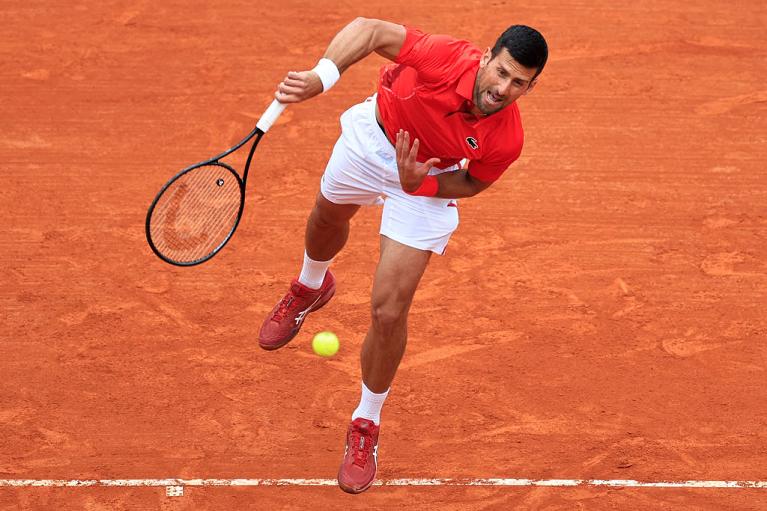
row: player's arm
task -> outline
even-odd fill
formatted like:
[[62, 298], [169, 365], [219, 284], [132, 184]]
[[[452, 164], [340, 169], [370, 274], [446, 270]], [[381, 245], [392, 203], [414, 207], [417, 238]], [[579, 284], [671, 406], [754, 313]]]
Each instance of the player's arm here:
[[474, 177], [466, 170], [462, 169], [454, 172], [446, 172], [435, 176], [438, 183], [436, 197], [457, 199], [476, 195], [490, 186], [492, 182], [482, 181]]
[[[396, 58], [405, 42], [406, 30], [404, 26], [380, 20], [362, 18], [360, 17], [348, 24], [333, 38], [324, 55], [324, 59], [329, 59], [341, 74], [352, 65], [370, 54], [375, 52], [384, 57], [392, 60]], [[279, 85], [275, 95], [276, 99], [282, 103], [295, 103], [304, 101], [323, 92], [323, 83], [317, 71], [310, 70], [299, 72], [291, 71]]]
[[492, 182], [483, 181], [471, 176], [467, 170], [461, 170], [443, 173], [436, 176], [428, 176], [429, 170], [441, 160], [437, 158], [431, 158], [423, 163], [418, 163], [416, 159], [419, 147], [419, 140], [415, 138], [411, 148], [410, 143], [410, 136], [407, 131], [399, 130], [395, 145], [400, 184], [406, 193], [417, 195], [434, 196], [442, 198], [462, 198], [474, 196], [490, 186]]
[[333, 61], [341, 73], [353, 64], [374, 52], [390, 60], [394, 60], [399, 53], [406, 39], [406, 30], [404, 26], [376, 19], [369, 19], [358, 17], [338, 33], [331, 42], [323, 56]]

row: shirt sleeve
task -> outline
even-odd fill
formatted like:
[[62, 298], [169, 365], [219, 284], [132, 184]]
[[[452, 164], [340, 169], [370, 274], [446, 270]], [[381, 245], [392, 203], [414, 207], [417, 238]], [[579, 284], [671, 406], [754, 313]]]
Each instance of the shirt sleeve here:
[[461, 54], [465, 51], [466, 41], [459, 40], [447, 35], [435, 35], [427, 34], [416, 28], [406, 27], [406, 40], [394, 62], [414, 68], [417, 71], [419, 78], [425, 82], [438, 82], [448, 76], [450, 69]]
[[484, 141], [489, 150], [481, 155], [478, 159], [470, 161], [467, 171], [474, 178], [487, 183], [491, 183], [498, 179], [521, 155], [524, 144], [524, 133], [518, 108], [515, 103], [507, 107], [505, 121], [493, 130], [494, 137]]
[[497, 180], [520, 156], [522, 149], [521, 141], [514, 145], [512, 149], [504, 154], [491, 154], [487, 157], [479, 160], [470, 160], [467, 171], [474, 178], [487, 183], [491, 183]]
[[493, 163], [476, 160], [469, 161], [468, 172], [470, 176], [486, 183], [491, 183], [497, 180], [507, 169], [514, 160], [501, 163]]

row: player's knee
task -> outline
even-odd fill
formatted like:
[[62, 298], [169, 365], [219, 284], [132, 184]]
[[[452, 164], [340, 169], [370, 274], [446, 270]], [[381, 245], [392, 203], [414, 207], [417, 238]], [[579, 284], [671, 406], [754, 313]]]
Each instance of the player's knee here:
[[336, 228], [344, 224], [344, 222], [339, 220], [333, 215], [315, 206], [310, 215], [310, 220], [314, 225], [316, 227], [322, 229]]
[[385, 333], [396, 331], [406, 322], [407, 308], [394, 302], [376, 302], [375, 299], [371, 305], [371, 316], [374, 327], [380, 332]]
[[354, 205], [334, 205], [322, 197], [319, 196], [310, 214], [309, 221], [313, 223], [317, 227], [323, 229], [347, 227], [350, 217], [355, 213], [358, 206]]

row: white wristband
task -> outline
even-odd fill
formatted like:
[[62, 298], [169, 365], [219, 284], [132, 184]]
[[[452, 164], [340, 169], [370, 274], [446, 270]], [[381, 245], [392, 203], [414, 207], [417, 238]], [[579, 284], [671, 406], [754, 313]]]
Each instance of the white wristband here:
[[337, 67], [333, 61], [323, 57], [312, 70], [317, 73], [323, 85], [323, 92], [327, 92], [340, 78], [340, 73]]

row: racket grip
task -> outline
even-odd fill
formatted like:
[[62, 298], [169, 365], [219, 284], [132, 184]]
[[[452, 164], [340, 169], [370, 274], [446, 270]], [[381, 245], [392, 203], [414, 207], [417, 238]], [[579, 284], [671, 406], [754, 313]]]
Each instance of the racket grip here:
[[256, 127], [263, 132], [266, 133], [284, 110], [288, 104], [281, 103], [275, 99], [263, 114], [257, 123]]

